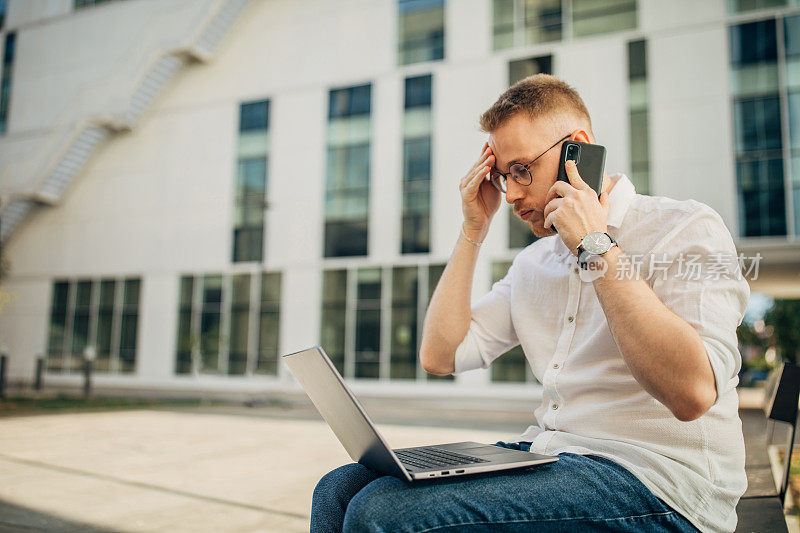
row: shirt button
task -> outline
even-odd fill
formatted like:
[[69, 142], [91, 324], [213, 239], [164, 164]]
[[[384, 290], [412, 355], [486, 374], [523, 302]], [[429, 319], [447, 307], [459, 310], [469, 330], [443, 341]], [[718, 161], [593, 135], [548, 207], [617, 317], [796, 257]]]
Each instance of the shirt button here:
[[570, 323], [574, 321], [574, 316], [569, 316], [567, 319]]
[[555, 363], [552, 365], [553, 369], [557, 369], [561, 366], [557, 363]]
[[557, 410], [559, 407], [559, 405], [554, 403], [552, 406], [553, 411], [554, 410]]

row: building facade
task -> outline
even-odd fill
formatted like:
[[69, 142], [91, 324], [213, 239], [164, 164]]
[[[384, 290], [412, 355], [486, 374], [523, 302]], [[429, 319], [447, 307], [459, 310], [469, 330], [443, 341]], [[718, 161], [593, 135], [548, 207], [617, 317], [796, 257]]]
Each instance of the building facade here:
[[[0, 29], [3, 62], [0, 107], [0, 232], [7, 271], [1, 284], [0, 343], [8, 350], [10, 380], [32, 381], [36, 355], [45, 357], [48, 383], [78, 384], [84, 354], [93, 354], [98, 384], [111, 387], [260, 392], [297, 389], [279, 355], [320, 343], [357, 390], [389, 394], [423, 389], [432, 393], [537, 394], [539, 388], [518, 348], [500, 358], [488, 369], [448, 378], [426, 375], [416, 357], [425, 308], [457, 238], [461, 221], [458, 181], [473, 163], [486, 136], [478, 130], [477, 118], [510, 83], [536, 72], [554, 73], [579, 89], [592, 116], [595, 136], [608, 149], [606, 171], [628, 174], [639, 193], [702, 201], [720, 213], [745, 256], [762, 255], [752, 289], [778, 297], [800, 297], [800, 6], [796, 0], [535, 0], [209, 0], [7, 1]], [[473, 299], [485, 293], [532, 236], [504, 205], [495, 219], [478, 261]]]

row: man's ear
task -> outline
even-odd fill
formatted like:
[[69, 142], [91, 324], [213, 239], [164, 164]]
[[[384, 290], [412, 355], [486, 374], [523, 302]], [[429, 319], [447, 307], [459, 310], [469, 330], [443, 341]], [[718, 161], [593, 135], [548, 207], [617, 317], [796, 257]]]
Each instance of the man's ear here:
[[573, 130], [570, 136], [570, 140], [580, 142], [587, 143], [591, 142], [588, 134], [585, 130], [581, 129], [576, 129], [578, 130]]

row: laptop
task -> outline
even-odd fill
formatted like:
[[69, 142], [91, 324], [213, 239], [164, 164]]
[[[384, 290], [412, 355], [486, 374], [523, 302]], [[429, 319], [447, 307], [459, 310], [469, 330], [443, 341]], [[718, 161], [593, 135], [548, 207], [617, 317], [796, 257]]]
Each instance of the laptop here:
[[527, 467], [557, 461], [555, 457], [468, 441], [399, 449], [390, 448], [349, 388], [325, 352], [319, 345], [282, 357], [313, 403], [352, 459], [381, 474], [394, 476], [410, 482], [425, 479], [457, 476]]

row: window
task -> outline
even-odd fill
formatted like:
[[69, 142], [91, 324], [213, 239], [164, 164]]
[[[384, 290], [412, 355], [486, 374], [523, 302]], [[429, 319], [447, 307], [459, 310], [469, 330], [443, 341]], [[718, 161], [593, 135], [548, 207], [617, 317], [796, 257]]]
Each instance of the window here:
[[117, 0], [74, 0], [74, 6], [75, 10], [94, 6], [102, 4]]
[[631, 180], [639, 194], [650, 194], [649, 169], [650, 171], [649, 154], [648, 103], [649, 105], [647, 77], [646, 42], [642, 40], [628, 42], [628, 63], [629, 81], [628, 90], [630, 149], [631, 157]]
[[[489, 368], [491, 373], [491, 381], [496, 382], [538, 382], [534, 376], [522, 348], [518, 345], [505, 353], [493, 361]], [[495, 283], [505, 277], [512, 262], [494, 262], [491, 267], [492, 277], [492, 282]]]
[[269, 100], [240, 104], [239, 135], [237, 150], [238, 155], [235, 190], [233, 249], [233, 262], [252, 261], [262, 262], [264, 258], [264, 235], [268, 157], [269, 133]]
[[321, 344], [341, 375], [346, 375], [344, 366], [346, 347], [345, 333], [347, 326], [346, 318], [347, 312], [347, 290], [348, 270], [326, 270], [323, 275], [322, 323], [321, 328]]
[[48, 372], [69, 374], [81, 372], [87, 348], [93, 348], [95, 353], [94, 367], [97, 372], [129, 374], [134, 373], [136, 368], [136, 356], [140, 283], [138, 277], [129, 279], [65, 280], [54, 282], [51, 307], [47, 355], [47, 368]]
[[16, 39], [16, 33], [11, 32], [6, 35], [3, 53], [2, 72], [0, 72], [0, 134], [7, 132], [7, 126], [11, 92], [13, 64], [15, 55]]
[[432, 75], [425, 75], [405, 79], [403, 195], [402, 200], [402, 228], [401, 249], [402, 253], [428, 253], [430, 249], [430, 196], [431, 174], [431, 137], [432, 133], [431, 116]]
[[381, 304], [382, 270], [378, 268], [360, 268], [356, 270], [357, 286], [355, 344], [355, 366], [354, 373], [356, 378], [378, 378], [381, 348]]
[[777, 8], [785, 6], [789, 3], [789, 0], [728, 0], [728, 9], [731, 13], [752, 11], [757, 10], [771, 8]]
[[231, 375], [242, 375], [246, 374], [251, 311], [250, 312], [251, 286], [251, 274], [234, 274], [231, 279], [231, 296], [229, 329], [228, 340], [229, 338], [227, 373]]
[[[552, 55], [545, 56], [525, 58], [514, 60], [509, 63], [509, 85], [512, 85], [523, 78], [540, 73], [550, 74], [552, 71]], [[513, 209], [507, 208], [508, 216], [508, 247], [511, 249], [523, 248], [539, 239], [533, 233], [529, 225], [514, 214]]]
[[572, 0], [572, 20], [573, 36], [580, 37], [617, 32], [622, 30], [635, 28], [637, 24], [637, 0]]
[[444, 0], [398, 0], [398, 64], [403, 65], [425, 61], [440, 60], [444, 58]]
[[419, 365], [418, 352], [424, 312], [435, 287], [444, 269], [444, 265], [412, 265], [388, 267], [367, 267], [323, 271], [323, 291], [321, 333], [321, 342], [339, 372], [347, 378], [434, 380], [452, 381], [453, 376], [430, 376]]
[[328, 132], [326, 193], [325, 202], [325, 236], [324, 257], [357, 256], [367, 255], [368, 225], [370, 178], [370, 114], [371, 84], [330, 91]]
[[280, 319], [281, 283], [280, 273], [274, 272], [266, 272], [261, 274], [261, 282], [259, 316], [258, 357], [255, 372], [259, 374], [277, 375], [278, 363], [280, 349], [279, 342]]
[[493, 0], [493, 50], [500, 50], [562, 40], [569, 37], [582, 37], [615, 32], [635, 28], [637, 24], [637, 0]]
[[281, 285], [281, 274], [277, 272], [253, 273], [189, 275], [180, 277], [176, 356], [176, 374], [199, 373], [237, 375], [265, 374], [275, 376], [278, 370]]
[[[800, 53], [796, 31], [800, 30], [800, 14], [791, 17], [756, 21], [732, 26], [730, 32], [731, 91], [732, 89], [740, 235], [744, 237], [798, 234], [798, 220], [800, 197], [797, 174], [800, 170], [797, 159], [800, 148], [797, 125], [798, 117], [797, 101], [800, 82], [796, 74]], [[783, 131], [789, 131], [788, 138], [784, 138]], [[789, 110], [782, 114], [782, 106]], [[790, 179], [785, 178], [786, 170]], [[787, 211], [786, 206], [794, 206]]]
[[800, 235], [800, 14], [784, 18], [785, 60], [784, 78], [786, 85], [789, 128], [790, 165], [791, 187], [790, 193], [793, 205], [792, 216], [795, 236]]
[[493, 49], [498, 50], [560, 40], [562, 39], [562, 0], [494, 0], [493, 7]]

